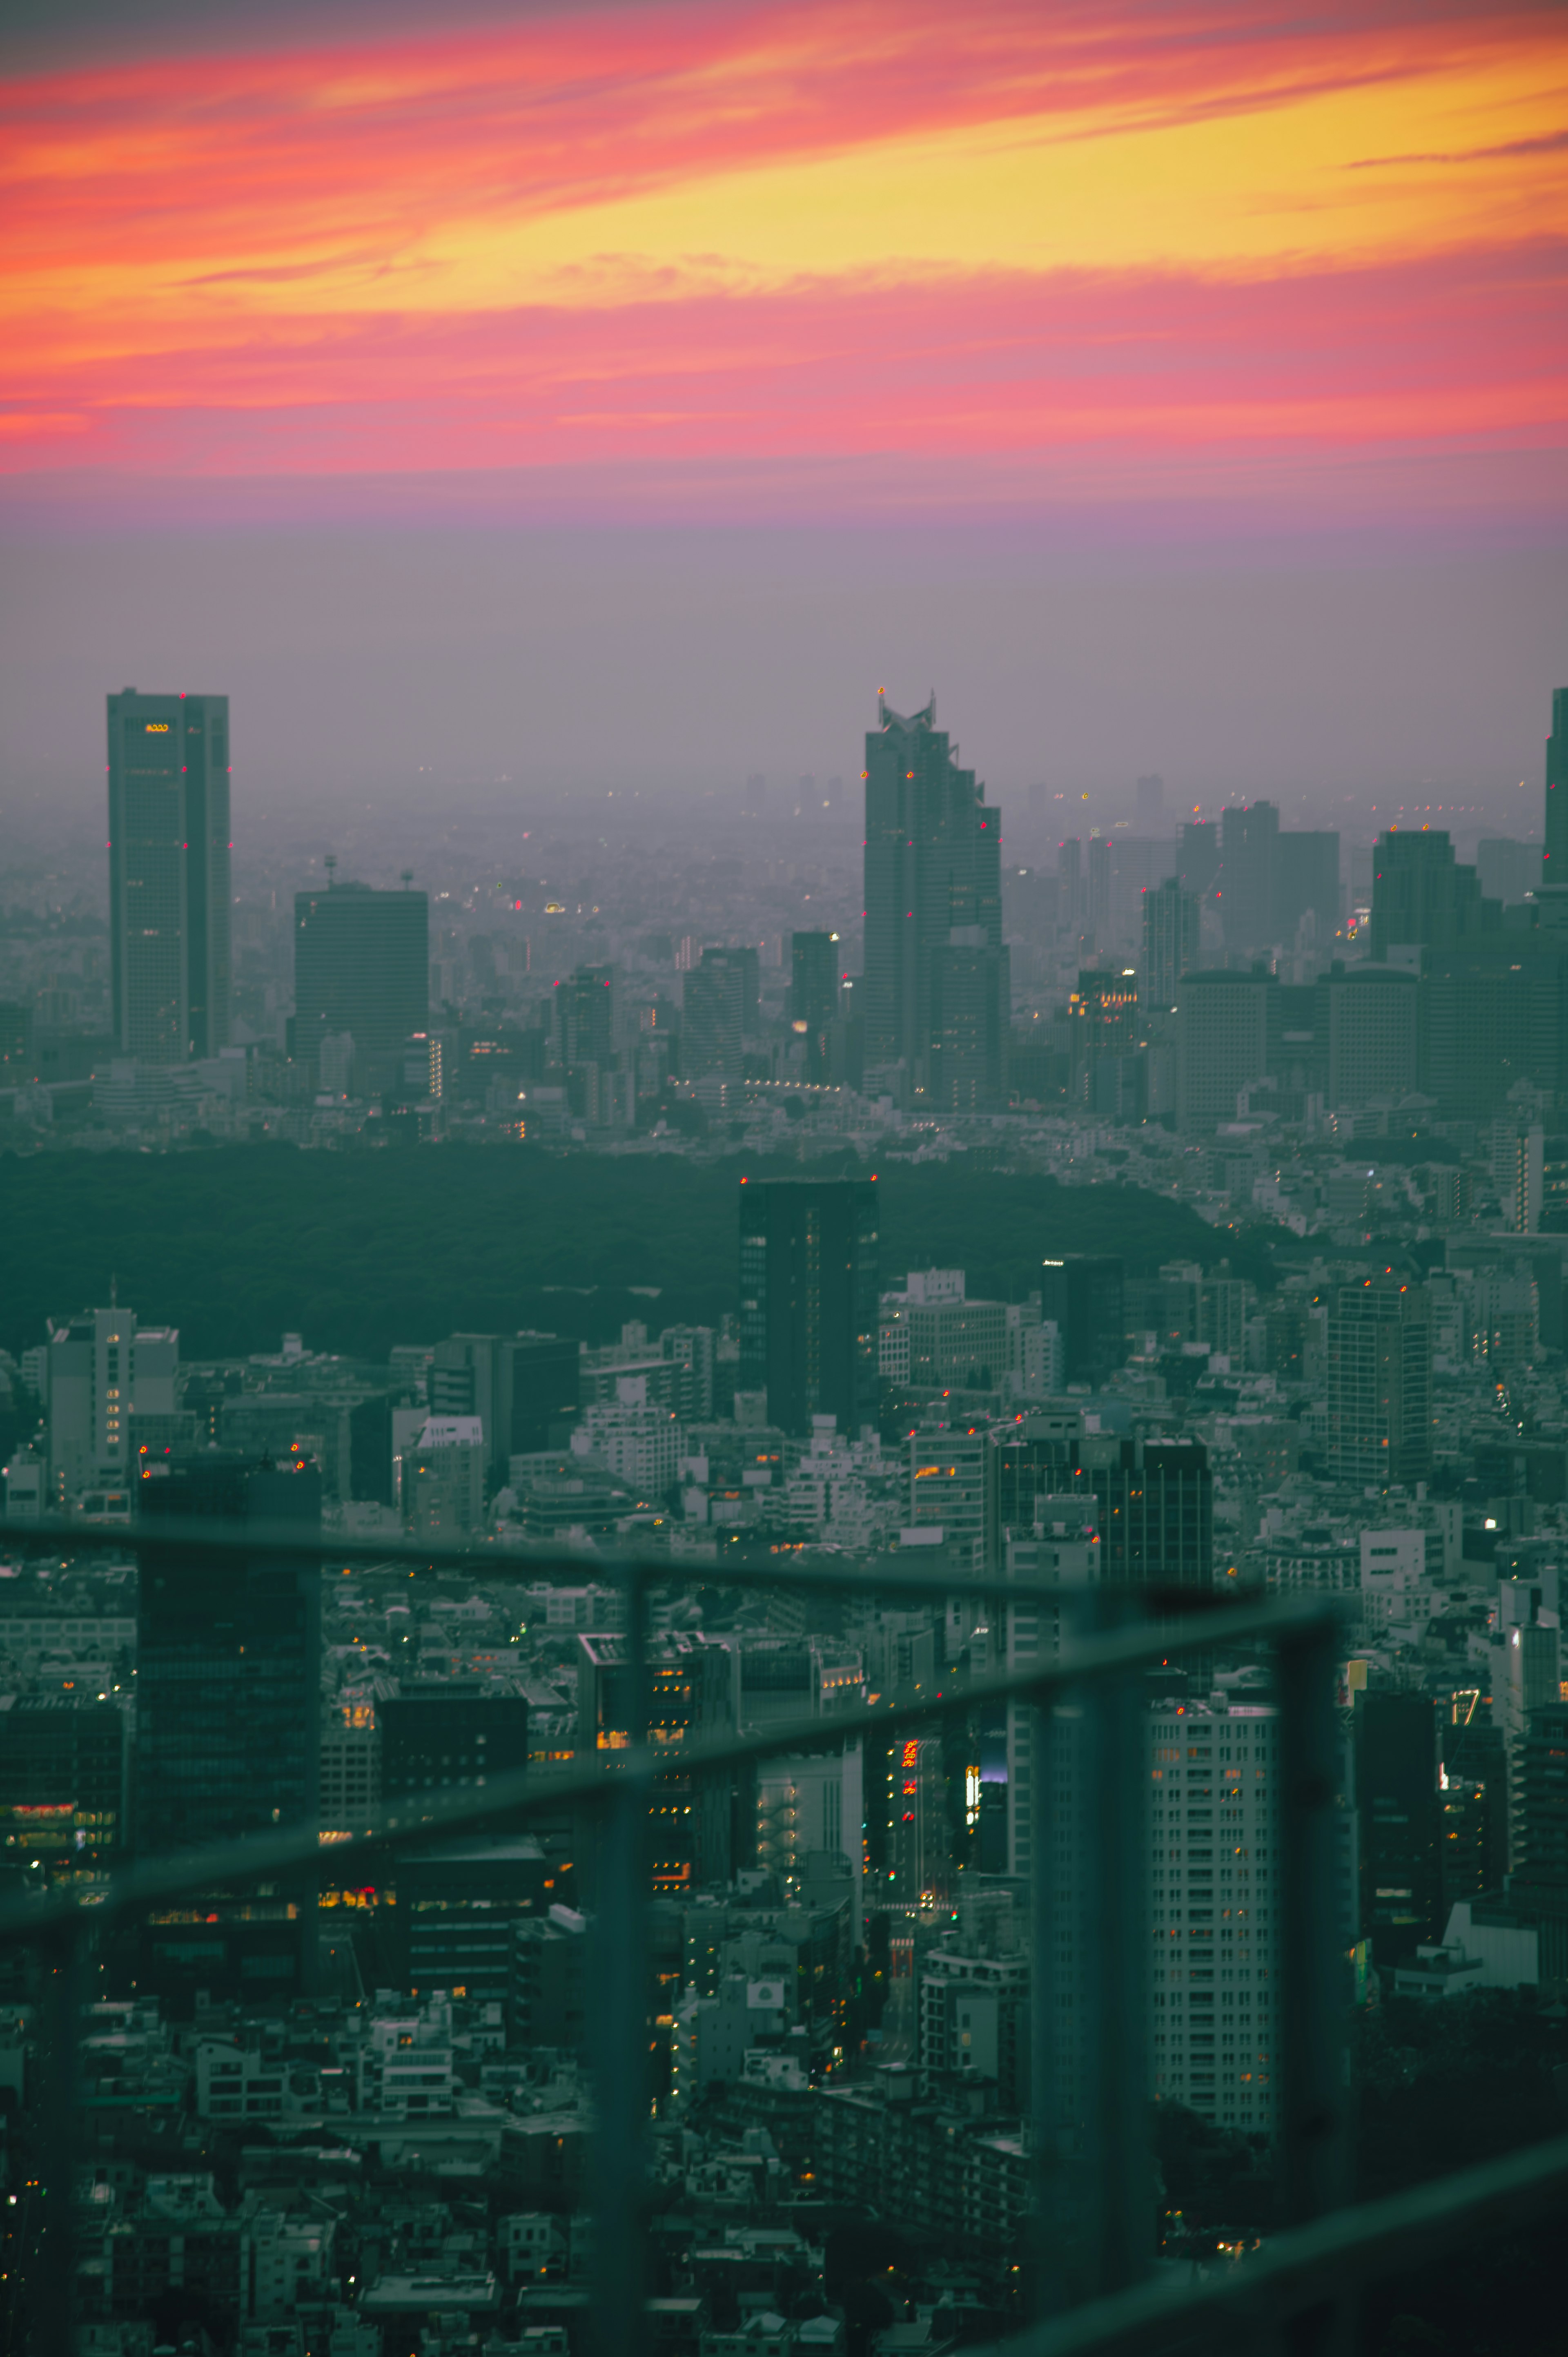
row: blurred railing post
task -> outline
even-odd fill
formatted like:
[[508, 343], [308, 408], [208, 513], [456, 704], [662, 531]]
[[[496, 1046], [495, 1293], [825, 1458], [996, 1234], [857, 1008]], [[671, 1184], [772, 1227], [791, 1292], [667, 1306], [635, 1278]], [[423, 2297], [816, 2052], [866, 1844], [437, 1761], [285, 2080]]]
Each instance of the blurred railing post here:
[[632, 1751], [627, 1771], [613, 1778], [599, 1826], [597, 1910], [593, 1931], [595, 2005], [589, 2027], [596, 2061], [596, 2131], [592, 2265], [595, 2357], [639, 2357], [645, 2336], [647, 2157], [650, 2093], [649, 2032], [648, 1840], [650, 1781], [647, 1761], [650, 1710], [646, 1578], [639, 1566], [623, 1570], [626, 1736]]
[[[1340, 1746], [1334, 1706], [1337, 1624], [1327, 1618], [1283, 1637], [1276, 1649], [1280, 1713], [1280, 1950], [1281, 2191], [1284, 2222], [1304, 2225], [1351, 2200], [1350, 2101], [1346, 2040], [1348, 1971], [1340, 1907]], [[1349, 2346], [1353, 2303], [1331, 2292], [1298, 2318], [1286, 2334], [1289, 2350], [1319, 2357]]]
[[40, 2199], [37, 2232], [32, 2238], [25, 2298], [29, 2324], [28, 2347], [40, 2352], [74, 2350], [78, 2303], [75, 2200], [80, 2115], [79, 2050], [81, 2011], [85, 1996], [83, 1967], [87, 1932], [76, 1910], [48, 1935], [43, 1953], [41, 2067], [44, 2078], [38, 2108], [40, 2128], [38, 2155]]
[[[1082, 1932], [1095, 1964], [1084, 1974], [1087, 2154], [1092, 2182], [1092, 2283], [1098, 2296], [1130, 2288], [1145, 2278], [1152, 2260], [1154, 2205], [1146, 2011], [1146, 1774], [1142, 1679], [1135, 1670], [1099, 1678], [1083, 1690], [1084, 1737], [1078, 1799], [1079, 1836], [1084, 1848]], [[1101, 1587], [1086, 1633], [1108, 1636], [1128, 1622], [1125, 1600]]]
[[[1031, 1948], [1031, 2050], [1035, 2162], [1036, 2315], [1050, 2316], [1072, 2297], [1101, 2297], [1135, 2286], [1149, 2273], [1153, 2244], [1154, 2199], [1146, 2043], [1145, 1768], [1141, 1684], [1135, 1671], [1087, 1680], [1065, 1703], [1037, 1710], [1032, 1766], [1033, 1931]], [[1124, 1598], [1091, 1590], [1074, 1614], [1070, 1637], [1091, 1640], [1125, 1623]]]

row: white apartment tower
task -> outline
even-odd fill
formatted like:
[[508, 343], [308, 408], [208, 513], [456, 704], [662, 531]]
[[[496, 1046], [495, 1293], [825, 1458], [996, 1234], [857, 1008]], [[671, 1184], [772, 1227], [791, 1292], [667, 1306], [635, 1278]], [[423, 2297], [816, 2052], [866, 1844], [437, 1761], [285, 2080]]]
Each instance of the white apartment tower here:
[[1175, 2102], [1240, 2133], [1271, 2133], [1275, 2126], [1279, 2086], [1279, 1765], [1277, 1713], [1272, 1703], [1212, 1697], [1153, 1704], [1148, 1719], [1150, 1792], [1149, 1823], [1150, 2041], [1155, 2099]]

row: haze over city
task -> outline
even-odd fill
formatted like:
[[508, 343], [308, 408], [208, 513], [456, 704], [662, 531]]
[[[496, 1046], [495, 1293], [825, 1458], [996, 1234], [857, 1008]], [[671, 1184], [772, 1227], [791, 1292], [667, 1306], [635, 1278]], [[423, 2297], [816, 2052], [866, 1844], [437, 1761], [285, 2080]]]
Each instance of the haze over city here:
[[1568, 2343], [1561, 2233], [1568, 2188], [1568, 38], [1560, 5], [1207, 0], [9, 0], [0, 43], [0, 2348], [34, 2357], [1149, 2357], [1246, 2343], [1320, 2357], [1525, 2357]]

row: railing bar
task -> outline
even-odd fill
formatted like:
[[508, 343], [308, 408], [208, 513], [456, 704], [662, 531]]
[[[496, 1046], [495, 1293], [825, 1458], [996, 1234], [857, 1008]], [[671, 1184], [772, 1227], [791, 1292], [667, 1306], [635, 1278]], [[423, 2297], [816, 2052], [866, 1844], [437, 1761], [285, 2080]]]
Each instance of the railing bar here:
[[991, 2345], [987, 2357], [1151, 2357], [1198, 2342], [1210, 2349], [1222, 2333], [1246, 2339], [1343, 2285], [1399, 2274], [1490, 2232], [1525, 2225], [1568, 2193], [1568, 2137], [1559, 2137], [1381, 2200], [1337, 2211], [1308, 2225], [1288, 2230], [1203, 2285], [1173, 2288], [1155, 2284], [1100, 2300]]
[[[1087, 1699], [1090, 1919], [1084, 1928], [1099, 1962], [1086, 1978], [1090, 2013], [1090, 2066], [1094, 2077], [1090, 2118], [1095, 2166], [1098, 2238], [1096, 2289], [1108, 2295], [1144, 2280], [1151, 2265], [1155, 2196], [1151, 2146], [1145, 1979], [1148, 1943], [1144, 1921], [1146, 1778], [1140, 1688], [1131, 1673], [1125, 1671], [1099, 1680]], [[1100, 1605], [1114, 1612], [1115, 1598], [1102, 1591]]]
[[[836, 1564], [731, 1564], [721, 1560], [682, 1566], [666, 1554], [612, 1548], [598, 1550], [532, 1543], [484, 1548], [321, 1532], [301, 1538], [298, 1523], [271, 1524], [148, 1516], [115, 1528], [54, 1518], [36, 1522], [0, 1515], [0, 1541], [34, 1544], [54, 1553], [102, 1549], [123, 1555], [151, 1545], [163, 1553], [264, 1552], [272, 1557], [436, 1570], [460, 1570], [493, 1580], [556, 1570], [575, 1579], [592, 1574], [594, 1584], [613, 1585], [635, 1567], [653, 1587], [678, 1589], [725, 1587], [940, 1598], [979, 1584], [926, 1569], [886, 1570]], [[1165, 1610], [1218, 1611], [1227, 1609], [1232, 1594], [1156, 1582], [1126, 1585], [1125, 1591]], [[1080, 1588], [1021, 1577], [1009, 1584], [1009, 1593], [1024, 1600], [1059, 1601], [1081, 1595]]]
[[1345, 2047], [1348, 1972], [1339, 1934], [1337, 1876], [1338, 1741], [1334, 1706], [1336, 1659], [1330, 1627], [1297, 1631], [1282, 1639], [1277, 1650], [1280, 1720], [1280, 1924], [1282, 2064], [1282, 2151], [1286, 2219], [1298, 2225], [1338, 2207], [1349, 2195], [1348, 2097]]
[[[1338, 1606], [1315, 1599], [1228, 1609], [1189, 1632], [1142, 1627], [1065, 1652], [1057, 1663], [972, 1683], [934, 1695], [903, 1697], [891, 1706], [860, 1705], [821, 1717], [779, 1723], [740, 1736], [701, 1739], [680, 1748], [682, 1771], [715, 1770], [786, 1752], [835, 1749], [849, 1737], [963, 1716], [992, 1701], [1036, 1696], [1045, 1704], [1078, 1684], [1187, 1650], [1280, 1635], [1319, 1620], [1337, 1627]], [[421, 1813], [381, 1821], [322, 1849], [315, 1826], [252, 1836], [124, 1868], [93, 1894], [94, 1911], [153, 1904], [229, 1878], [257, 1878], [342, 1857], [379, 1853], [468, 1829], [504, 1811], [528, 1813], [578, 1800], [591, 1803], [607, 1798], [621, 1774], [657, 1771], [658, 1757], [646, 1760], [635, 1751], [606, 1755], [585, 1770], [516, 1770], [460, 1799], [443, 1792], [413, 1804]], [[68, 1894], [41, 1900], [0, 1903], [0, 1939], [39, 1937], [74, 1899]]]

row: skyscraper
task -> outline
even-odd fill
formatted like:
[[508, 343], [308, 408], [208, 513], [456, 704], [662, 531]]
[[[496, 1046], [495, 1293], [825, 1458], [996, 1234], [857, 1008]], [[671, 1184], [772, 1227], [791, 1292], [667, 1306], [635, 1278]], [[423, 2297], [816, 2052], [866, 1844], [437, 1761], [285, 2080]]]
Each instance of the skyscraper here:
[[1182, 982], [1178, 1003], [1178, 1118], [1184, 1130], [1206, 1129], [1236, 1117], [1238, 1092], [1268, 1073], [1272, 1001], [1279, 987], [1272, 975], [1262, 970], [1250, 974], [1223, 970], [1188, 974]]
[[740, 1076], [746, 979], [744, 952], [711, 947], [703, 950], [700, 963], [687, 974], [682, 995], [682, 1077], [691, 1081], [714, 1072]]
[[1273, 882], [1279, 837], [1278, 808], [1263, 801], [1248, 807], [1236, 806], [1223, 812], [1221, 838], [1223, 865], [1220, 879], [1220, 907], [1227, 951], [1259, 949], [1271, 945], [1274, 938]]
[[1427, 1476], [1431, 1464], [1431, 1339], [1423, 1289], [1387, 1278], [1339, 1288], [1328, 1316], [1326, 1335], [1326, 1385], [1329, 1469], [1334, 1478], [1359, 1484], [1410, 1484]]
[[295, 903], [295, 998], [292, 1052], [302, 1060], [317, 1058], [325, 1036], [349, 1034], [354, 1042], [360, 1090], [372, 1091], [398, 1085], [405, 1040], [429, 1028], [428, 901], [424, 892], [375, 890], [360, 882], [333, 880], [322, 891], [298, 892]]
[[1197, 895], [1183, 888], [1180, 879], [1173, 876], [1143, 896], [1143, 968], [1139, 980], [1140, 996], [1144, 1013], [1167, 1012], [1176, 1006], [1180, 979], [1198, 963], [1199, 904]]
[[229, 712], [226, 695], [145, 694], [128, 689], [108, 697], [108, 844], [113, 1019], [120, 1053], [145, 1062], [167, 1064], [216, 1054], [229, 1040], [231, 985], [231, 877]]
[[[1004, 1041], [1012, 1016], [1008, 963], [1001, 934], [1000, 813], [986, 805], [973, 771], [958, 768], [947, 735], [935, 727], [934, 700], [909, 718], [896, 713], [879, 697], [879, 726], [865, 739], [865, 973], [867, 1063], [904, 1065], [912, 1097], [963, 1109], [983, 1091], [993, 1103], [1005, 1085], [1004, 1068], [993, 1060], [977, 1081], [980, 1034]], [[977, 1025], [972, 1003], [978, 992], [991, 1012]], [[959, 952], [959, 968], [942, 959], [949, 950]]]
[[877, 1416], [877, 1344], [879, 1284], [876, 1189], [874, 1181], [853, 1179], [784, 1179], [749, 1182], [742, 1178], [740, 1200], [740, 1362], [738, 1388], [767, 1391], [769, 1421], [789, 1432], [808, 1433], [813, 1415], [832, 1415], [851, 1438]]
[[796, 932], [791, 937], [790, 1016], [794, 1031], [803, 1039], [805, 1049], [805, 1078], [808, 1082], [822, 1083], [829, 1079], [829, 1031], [838, 1008], [840, 943], [837, 934], [823, 931]]
[[1450, 948], [1500, 931], [1502, 904], [1483, 899], [1477, 869], [1456, 862], [1449, 835], [1443, 830], [1402, 831], [1391, 828], [1379, 837], [1374, 850], [1372, 906], [1369, 933], [1370, 956], [1382, 961], [1395, 944]]
[[[314, 1464], [257, 1462], [215, 1451], [153, 1467], [138, 1480], [135, 1505], [144, 1537], [138, 1599], [137, 1728], [134, 1817], [137, 1852], [145, 1856], [314, 1823], [319, 1812], [320, 1577], [317, 1564], [265, 1553], [211, 1555], [156, 1544], [158, 1528], [192, 1521], [290, 1526], [306, 1539], [320, 1525], [321, 1479]], [[302, 1994], [315, 1971], [315, 1877], [305, 1873], [264, 1887], [218, 1887], [147, 1922], [141, 1934], [140, 1985], [158, 1996], [188, 2001], [200, 1987], [218, 1996]]]
[[1102, 1383], [1124, 1361], [1123, 1265], [1118, 1256], [1076, 1254], [1044, 1260], [1041, 1269], [1041, 1312], [1043, 1320], [1055, 1322], [1060, 1334], [1066, 1382]]
[[1552, 725], [1545, 753], [1545, 800], [1543, 882], [1555, 887], [1568, 883], [1568, 685], [1552, 690]]

